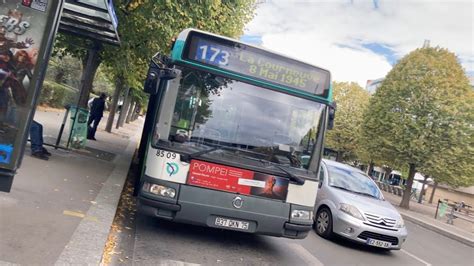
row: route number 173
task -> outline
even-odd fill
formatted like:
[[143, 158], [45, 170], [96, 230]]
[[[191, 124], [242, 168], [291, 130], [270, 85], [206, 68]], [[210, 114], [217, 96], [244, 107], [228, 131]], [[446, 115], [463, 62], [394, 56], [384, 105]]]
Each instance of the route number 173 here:
[[229, 61], [230, 52], [211, 46], [207, 45], [200, 45], [199, 48], [201, 56], [201, 60], [209, 61], [211, 64], [227, 65]]

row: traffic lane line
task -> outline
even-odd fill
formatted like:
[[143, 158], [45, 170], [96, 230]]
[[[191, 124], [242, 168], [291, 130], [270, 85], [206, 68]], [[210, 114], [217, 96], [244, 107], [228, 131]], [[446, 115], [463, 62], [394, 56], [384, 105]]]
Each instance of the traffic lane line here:
[[191, 263], [182, 261], [174, 260], [164, 260], [160, 262], [159, 261], [158, 265], [163, 266], [199, 266], [202, 264]]
[[412, 254], [409, 252], [403, 249], [400, 249], [400, 251], [406, 254], [422, 263], [426, 265], [426, 266], [430, 266], [433, 265], [429, 263], [420, 258], [413, 254]]
[[313, 254], [312, 255], [309, 251], [299, 244], [293, 243], [289, 243], [288, 245], [292, 251], [296, 254], [298, 254], [303, 261], [308, 265], [319, 266], [323, 266], [323, 262], [322, 264]]

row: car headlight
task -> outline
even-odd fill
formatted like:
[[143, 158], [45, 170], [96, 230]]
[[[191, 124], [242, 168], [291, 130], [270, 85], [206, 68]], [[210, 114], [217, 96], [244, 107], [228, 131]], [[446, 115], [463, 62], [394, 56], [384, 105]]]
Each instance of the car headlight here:
[[360, 211], [354, 206], [349, 204], [341, 203], [339, 209], [343, 212], [348, 214], [354, 217], [363, 221], [364, 221], [364, 219]]
[[400, 228], [406, 227], [405, 226], [404, 221], [402, 217], [400, 217], [397, 221], [395, 227]]
[[312, 219], [313, 213], [312, 211], [302, 210], [293, 210], [291, 214], [291, 218], [299, 219], [308, 220]]
[[174, 198], [176, 194], [176, 190], [173, 188], [168, 187], [156, 184], [153, 184], [146, 182], [143, 185], [143, 190], [149, 193], [161, 196], [170, 198]]

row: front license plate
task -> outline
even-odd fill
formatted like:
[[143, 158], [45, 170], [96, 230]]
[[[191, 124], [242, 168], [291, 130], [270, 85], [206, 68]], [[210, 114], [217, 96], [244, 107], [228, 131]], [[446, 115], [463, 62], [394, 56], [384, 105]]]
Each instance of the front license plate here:
[[388, 248], [391, 246], [391, 243], [389, 242], [373, 239], [368, 238], [367, 240], [367, 244], [371, 246], [379, 247]]
[[234, 228], [238, 229], [247, 230], [249, 229], [249, 222], [240, 221], [229, 219], [217, 217], [215, 221], [215, 225], [223, 227]]

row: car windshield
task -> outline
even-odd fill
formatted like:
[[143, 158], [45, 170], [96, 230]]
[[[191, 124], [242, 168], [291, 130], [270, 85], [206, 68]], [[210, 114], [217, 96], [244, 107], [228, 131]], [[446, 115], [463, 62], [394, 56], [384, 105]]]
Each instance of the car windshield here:
[[[159, 146], [166, 142], [179, 152], [192, 153], [208, 150], [213, 147], [222, 147], [228, 149], [215, 149], [199, 154], [203, 156], [225, 159], [224, 152], [237, 151], [244, 151], [237, 154], [247, 157], [251, 157], [295, 168], [301, 168], [305, 166], [302, 162], [309, 162], [313, 152], [313, 148], [316, 141], [317, 131], [324, 105], [323, 104], [241, 82], [186, 68], [181, 68], [181, 74], [177, 79], [173, 80], [175, 88], [168, 88], [163, 100], [163, 105], [169, 105], [165, 108], [174, 112], [161, 111], [156, 128], [154, 144]], [[170, 106], [172, 101], [175, 106]], [[171, 121], [167, 126], [166, 121]]]
[[328, 165], [328, 169], [329, 175], [328, 182], [329, 186], [334, 187], [340, 188], [348, 191], [372, 197], [379, 199], [383, 198], [380, 191], [374, 182], [369, 177], [362, 173], [351, 169], [350, 168], [340, 167], [332, 165]]

